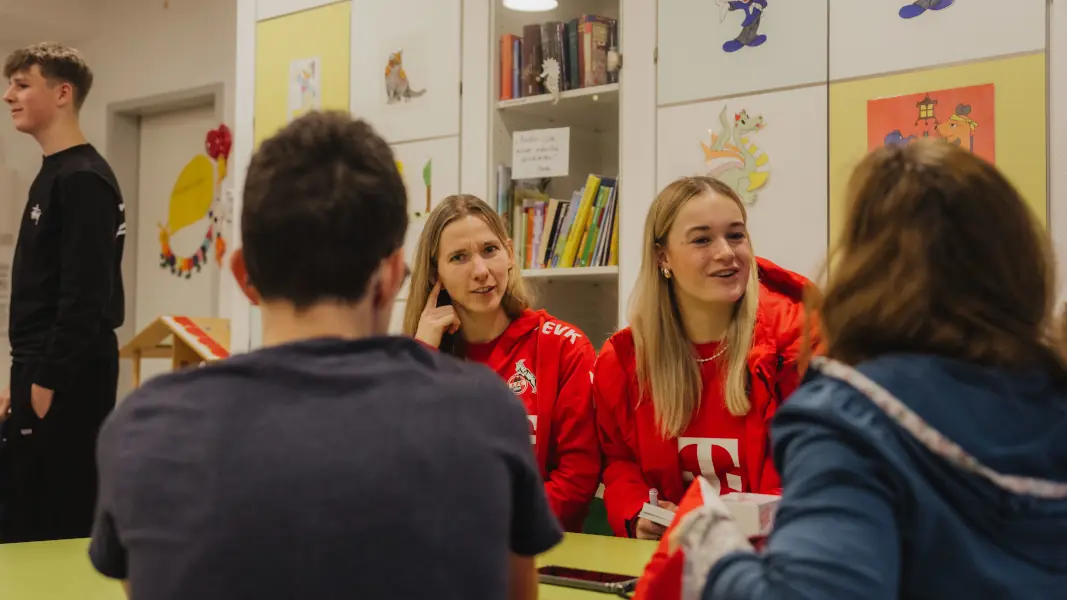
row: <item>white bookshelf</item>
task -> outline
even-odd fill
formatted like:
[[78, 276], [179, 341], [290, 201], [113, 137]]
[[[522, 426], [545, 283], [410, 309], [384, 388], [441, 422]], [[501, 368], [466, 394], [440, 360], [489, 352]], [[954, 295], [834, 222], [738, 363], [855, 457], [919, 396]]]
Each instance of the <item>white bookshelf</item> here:
[[[496, 175], [497, 165], [511, 165], [512, 137], [517, 132], [538, 129], [565, 127], [570, 129], [569, 167], [567, 176], [552, 178], [546, 191], [550, 198], [570, 200], [573, 192], [584, 186], [589, 173], [615, 179], [619, 178], [620, 148], [619, 142], [620, 84], [614, 83], [562, 91], [557, 103], [549, 93], [500, 101], [500, 38], [509, 33], [522, 37], [524, 25], [554, 21], [564, 22], [590, 14], [620, 20], [620, 0], [566, 0], [556, 10], [532, 13], [512, 11], [504, 7], [501, 0], [491, 0], [490, 17], [490, 60], [491, 82], [488, 89], [490, 110], [488, 164], [490, 198], [495, 200], [497, 188]], [[597, 348], [619, 327], [619, 266], [591, 266], [560, 268], [529, 268], [522, 271], [534, 293], [536, 306], [581, 328]], [[617, 201], [625, 202], [626, 190], [620, 186]]]
[[[497, 101], [497, 109], [540, 115], [547, 118], [553, 118], [562, 115], [572, 118], [586, 117], [600, 110], [605, 106], [618, 104], [617, 98], [619, 86], [616, 82], [604, 85], [563, 91], [560, 95], [560, 104], [552, 104], [553, 98], [552, 94], [547, 94]], [[602, 98], [604, 103], [597, 104]]]
[[587, 267], [528, 269], [522, 269], [523, 277], [528, 279], [549, 280], [586, 280], [591, 282], [610, 283], [617, 281], [619, 270], [617, 266], [604, 266], [602, 267]]

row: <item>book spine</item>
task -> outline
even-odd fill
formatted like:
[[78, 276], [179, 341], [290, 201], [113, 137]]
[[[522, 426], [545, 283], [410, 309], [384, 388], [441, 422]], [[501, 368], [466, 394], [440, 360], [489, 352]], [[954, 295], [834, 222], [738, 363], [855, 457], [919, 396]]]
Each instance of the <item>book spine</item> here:
[[514, 97], [512, 87], [513, 79], [512, 74], [513, 66], [513, 35], [508, 34], [501, 37], [499, 56], [500, 67], [499, 78], [500, 82], [499, 99], [504, 100], [512, 99]]

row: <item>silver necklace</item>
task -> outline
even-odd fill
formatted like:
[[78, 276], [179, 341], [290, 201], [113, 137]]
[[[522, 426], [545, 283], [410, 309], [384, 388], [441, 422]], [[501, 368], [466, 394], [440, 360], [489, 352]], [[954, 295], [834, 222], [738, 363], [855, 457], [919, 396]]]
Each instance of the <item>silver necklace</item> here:
[[712, 356], [705, 358], [698, 358], [696, 359], [698, 363], [703, 364], [715, 360], [723, 355], [727, 348], [726, 344], [723, 344]]

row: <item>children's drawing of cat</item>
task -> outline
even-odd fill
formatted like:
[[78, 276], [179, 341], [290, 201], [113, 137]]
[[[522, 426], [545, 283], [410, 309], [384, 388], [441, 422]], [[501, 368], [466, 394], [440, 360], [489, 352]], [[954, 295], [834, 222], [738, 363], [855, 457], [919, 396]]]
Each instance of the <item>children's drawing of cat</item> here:
[[385, 81], [387, 96], [387, 103], [392, 104], [401, 101], [406, 101], [424, 95], [427, 90], [413, 90], [403, 67], [403, 50], [399, 50], [390, 54], [385, 71]]

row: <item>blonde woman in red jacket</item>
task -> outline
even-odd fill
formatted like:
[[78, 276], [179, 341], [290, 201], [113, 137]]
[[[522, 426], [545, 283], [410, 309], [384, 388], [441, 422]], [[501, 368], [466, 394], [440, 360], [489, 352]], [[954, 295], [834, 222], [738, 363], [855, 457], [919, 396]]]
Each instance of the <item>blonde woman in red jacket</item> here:
[[617, 535], [657, 540], [666, 528], [637, 516], [653, 488], [657, 490], [660, 506], [674, 511], [695, 476], [705, 476], [720, 492], [780, 493], [781, 485], [769, 451], [768, 427], [777, 407], [799, 384], [798, 360], [805, 342], [802, 296], [810, 281], [754, 255], [747, 231], [747, 213], [734, 190], [710, 177], [687, 177], [668, 185], [653, 202], [646, 220], [642, 264], [634, 292], [630, 326], [616, 333], [604, 346], [595, 368], [594, 395], [601, 444], [606, 458], [604, 499], [611, 527]]
[[447, 197], [430, 213], [416, 248], [409, 298], [404, 318], [404, 332], [444, 352], [485, 364], [499, 374], [526, 407], [530, 422], [532, 443], [551, 506], [567, 531], [580, 531], [599, 483], [602, 463], [592, 406], [591, 383], [595, 352], [587, 337], [577, 328], [542, 311], [533, 311], [502, 218], [480, 199], [466, 194]]

